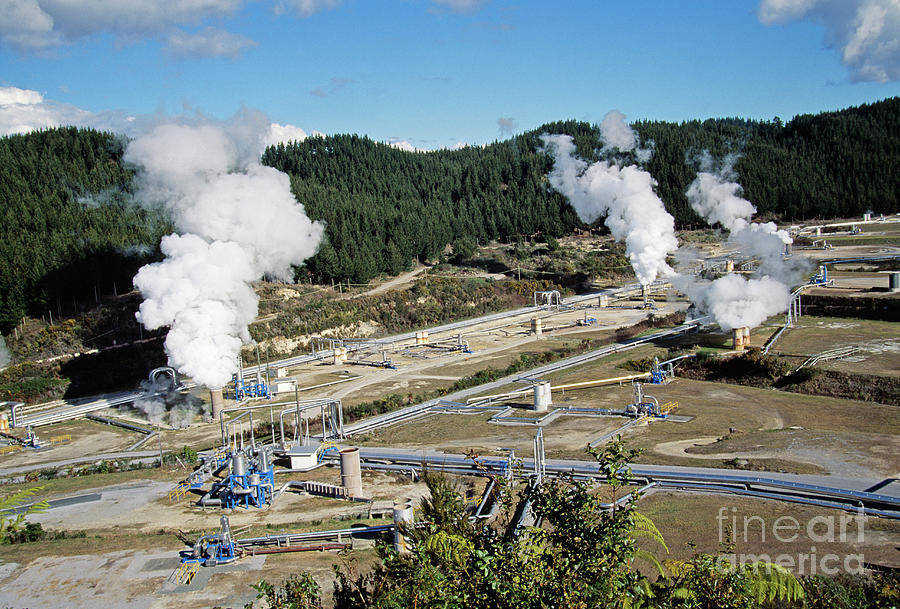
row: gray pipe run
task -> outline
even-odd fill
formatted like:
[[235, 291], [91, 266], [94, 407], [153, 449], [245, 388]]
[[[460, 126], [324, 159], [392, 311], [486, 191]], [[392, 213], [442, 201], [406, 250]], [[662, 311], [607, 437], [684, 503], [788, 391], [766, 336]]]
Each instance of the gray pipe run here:
[[156, 433], [152, 430], [129, 423], [93, 414], [87, 414], [85, 418], [109, 425], [117, 426], [143, 434], [150, 435]]
[[[900, 519], [900, 497], [870, 492], [790, 480], [774, 475], [770, 477], [726, 473], [714, 471], [700, 472], [678, 467], [665, 468], [635, 464], [631, 468], [637, 480], [656, 482], [658, 486], [668, 486], [688, 489], [717, 491], [721, 487], [732, 493], [759, 496], [814, 505], [827, 505], [844, 509], [859, 509], [869, 514]], [[409, 452], [387, 452], [374, 449], [367, 455], [365, 449], [361, 457], [375, 462], [365, 462], [362, 466], [370, 469], [406, 472], [426, 467], [460, 475], [485, 475], [485, 471], [499, 475], [505, 474], [508, 470], [507, 460], [500, 458], [479, 458], [477, 467], [469, 458], [459, 455], [426, 455]], [[552, 476], [569, 475], [576, 479], [591, 480], [605, 479], [595, 462], [557, 461], [546, 462], [546, 472]], [[531, 467], [530, 459], [524, 459], [523, 470]]]
[[[301, 428], [301, 422], [306, 421], [307, 429], [304, 439], [304, 445], [308, 444], [309, 435], [308, 422], [308, 417], [303, 417], [301, 413], [319, 407], [322, 427], [322, 441], [328, 440], [332, 435], [337, 439], [343, 439], [343, 433], [342, 400], [332, 398], [324, 398], [309, 400], [297, 400], [295, 407], [282, 410], [279, 417], [281, 440], [281, 449], [286, 451], [284, 427], [284, 415], [295, 413], [295, 426], [298, 433]], [[326, 425], [326, 408], [331, 425]], [[294, 441], [298, 440], [295, 433]], [[328, 432], [331, 427], [331, 433]]]

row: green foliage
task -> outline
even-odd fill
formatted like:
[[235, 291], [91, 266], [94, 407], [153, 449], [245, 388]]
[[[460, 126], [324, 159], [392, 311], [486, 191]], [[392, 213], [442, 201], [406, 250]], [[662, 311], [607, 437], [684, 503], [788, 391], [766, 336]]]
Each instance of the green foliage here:
[[[546, 177], [553, 165], [540, 140], [541, 133], [570, 133], [582, 158], [596, 160], [601, 137], [597, 126], [572, 120], [545, 124], [537, 129], [484, 147], [411, 153], [355, 135], [316, 137], [267, 149], [262, 162], [290, 174], [292, 190], [311, 218], [326, 221], [326, 239], [318, 253], [297, 271], [298, 277], [346, 280], [359, 284], [379, 274], [395, 275], [409, 268], [412, 260], [436, 260], [450, 243], [461, 258], [471, 240], [481, 244], [494, 240], [519, 244], [512, 253], [524, 262], [534, 254], [526, 241], [539, 237], [547, 240], [549, 253], [556, 251], [550, 240], [585, 227], [564, 197], [549, 187]], [[124, 141], [112, 135], [84, 129], [62, 128], [0, 138], [0, 283], [0, 329], [7, 334], [26, 313], [70, 312], [119, 285], [123, 292], [137, 268], [157, 255], [159, 237], [172, 228], [159, 212], [145, 210], [131, 203], [132, 173], [122, 162]], [[634, 126], [644, 142], [655, 141], [655, 153], [646, 166], [657, 182], [656, 190], [679, 226], [703, 224], [687, 203], [684, 193], [698, 170], [694, 159], [705, 149], [719, 158], [739, 152], [735, 168], [746, 195], [764, 216], [785, 219], [858, 215], [870, 209], [877, 213], [893, 213], [900, 205], [900, 97], [835, 112], [798, 116], [787, 123], [750, 121], [735, 118], [675, 123], [639, 121]], [[578, 272], [601, 277], [616, 270], [594, 262]]]
[[[469, 519], [464, 498], [445, 476], [425, 473], [430, 497], [421, 505], [416, 526], [402, 526], [400, 533], [407, 539], [409, 551], [401, 554], [385, 544], [378, 547], [378, 563], [371, 572], [363, 573], [349, 553], [342, 554], [342, 565], [335, 566], [334, 607], [341, 609], [433, 607], [476, 609], [584, 608], [745, 609], [776, 602], [792, 604], [802, 602], [805, 592], [800, 582], [784, 569], [765, 562], [736, 567], [726, 558], [700, 554], [687, 561], [666, 561], [670, 573], [666, 573], [652, 552], [638, 546], [638, 539], [649, 539], [668, 551], [660, 533], [650, 519], [634, 510], [635, 495], [617, 506], [612, 500], [633, 479], [627, 464], [639, 451], [627, 449], [620, 437], [599, 451], [589, 450], [607, 479], [608, 498], [590, 481], [555, 478], [520, 493], [504, 479], [497, 479], [501, 514], [492, 524]], [[279, 592], [266, 581], [253, 586], [274, 607], [315, 607], [304, 599], [318, 600], [318, 587], [294, 585], [295, 595], [287, 594], [288, 584]], [[539, 526], [517, 527], [510, 515], [518, 500], [529, 500]], [[659, 567], [661, 578], [653, 582], [635, 568], [636, 559], [648, 559]]]
[[466, 234], [457, 238], [452, 242], [452, 246], [454, 257], [457, 261], [461, 261], [469, 259], [477, 252], [477, 245], [474, 239]]
[[156, 212], [148, 212], [130, 203], [131, 173], [122, 163], [124, 143], [113, 135], [84, 129], [60, 128], [0, 138], [0, 248], [0, 329], [8, 333], [29, 310], [39, 315], [52, 309], [55, 316], [63, 307], [68, 312], [79, 303], [94, 302], [95, 288], [103, 294], [112, 292], [114, 283], [123, 288], [129, 285], [134, 271], [152, 255], [159, 238], [169, 227]]
[[[321, 594], [320, 588], [313, 578], [305, 571], [298, 574], [292, 574], [284, 583], [282, 587], [277, 588], [265, 580], [261, 580], [252, 587], [258, 592], [257, 599], [265, 599], [265, 606], [269, 609], [317, 609], [322, 607]], [[254, 602], [249, 602], [244, 609], [250, 609], [254, 608]]]
[[60, 378], [58, 366], [37, 364], [27, 362], [11, 366], [0, 371], [0, 400], [6, 401], [10, 400], [31, 403], [60, 397], [69, 383], [64, 379]]
[[873, 573], [870, 577], [858, 576], [825, 577], [815, 576], [801, 580], [805, 593], [805, 608], [812, 609], [894, 609], [900, 606], [900, 573], [895, 571]]
[[199, 459], [199, 456], [197, 451], [189, 446], [185, 445], [182, 450], [181, 455], [184, 462], [191, 465], [198, 463]]
[[14, 544], [29, 543], [41, 541], [50, 541], [54, 540], [86, 538], [86, 531], [79, 531], [72, 533], [65, 531], [48, 530], [44, 529], [40, 523], [27, 522], [24, 527], [20, 528], [11, 534], [7, 543]]
[[26, 517], [30, 514], [41, 512], [49, 508], [49, 504], [43, 500], [30, 505], [26, 504], [34, 495], [41, 491], [44, 487], [33, 487], [8, 494], [0, 499], [0, 544], [8, 544], [13, 542], [25, 522]]
[[640, 121], [633, 125], [643, 140], [655, 140], [656, 150], [647, 167], [658, 183], [658, 192], [678, 224], [699, 223], [684, 195], [695, 174], [695, 158], [706, 149], [719, 159], [733, 152], [740, 155], [734, 166], [746, 198], [753, 202], [761, 215], [786, 219], [820, 217], [850, 217], [870, 209], [878, 213], [891, 213], [898, 208], [900, 193], [900, 142], [897, 136], [900, 119], [900, 98], [894, 97], [883, 101], [816, 115], [800, 115], [786, 123], [749, 121], [735, 118], [685, 122], [678, 124], [655, 121]]

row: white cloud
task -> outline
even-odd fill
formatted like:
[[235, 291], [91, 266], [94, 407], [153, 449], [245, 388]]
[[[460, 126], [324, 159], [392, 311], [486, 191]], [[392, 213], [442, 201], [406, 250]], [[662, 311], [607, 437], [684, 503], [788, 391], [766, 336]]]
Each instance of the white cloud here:
[[[53, 48], [101, 33], [112, 33], [120, 44], [148, 38], [177, 36], [176, 27], [187, 25], [198, 25], [209, 19], [219, 19], [232, 16], [243, 6], [245, 0], [180, 0], [176, 2], [163, 2], [153, 0], [0, 0], [0, 14], [5, 15], [0, 25], [0, 44], [12, 47], [22, 52], [34, 52]], [[209, 47], [200, 45], [198, 49], [208, 53]], [[182, 40], [183, 46], [187, 44], [187, 40]]]
[[43, 11], [36, 0], [0, 0], [0, 12], [5, 16], [0, 22], [0, 43], [24, 50], [40, 49], [57, 45], [61, 42], [59, 32], [54, 32], [54, 20], [52, 16]]
[[94, 113], [66, 103], [45, 99], [41, 92], [13, 87], [0, 87], [0, 136], [10, 135], [59, 126], [74, 125], [121, 133], [126, 132], [133, 123], [134, 119], [119, 111], [109, 111]]
[[256, 42], [238, 34], [234, 34], [218, 28], [208, 27], [194, 34], [190, 34], [181, 30], [176, 30], [170, 34], [166, 40], [166, 51], [170, 56], [178, 58], [189, 57], [223, 57], [235, 59], [240, 55], [243, 50], [256, 46]]
[[865, 81], [886, 82], [900, 80], [900, 0], [762, 0], [758, 10], [758, 18], [764, 25], [781, 24], [797, 20], [808, 20], [823, 25], [825, 32], [825, 41], [828, 46], [840, 50], [844, 64], [849, 70], [853, 81]]
[[[135, 137], [157, 126], [161, 117], [132, 117], [120, 111], [91, 112], [63, 102], [48, 100], [38, 91], [13, 87], [0, 87], [0, 136], [26, 133], [42, 129], [63, 126], [87, 127]], [[280, 142], [303, 141], [308, 136], [306, 131], [291, 124], [270, 123], [263, 113], [246, 109], [238, 114], [240, 124], [229, 127], [235, 139], [241, 132], [239, 128], [242, 124], [255, 123], [255, 132], [245, 135], [243, 155], [249, 158], [256, 158], [264, 148]], [[263, 133], [261, 141], [256, 138], [256, 132]], [[321, 132], [313, 131], [312, 136], [321, 136]]]
[[290, 11], [294, 11], [301, 17], [308, 17], [316, 13], [334, 9], [341, 4], [342, 0], [284, 0], [276, 5], [275, 9], [276, 13], [282, 13]]
[[487, 0], [433, 0], [434, 4], [445, 6], [455, 13], [463, 13], [468, 14], [476, 12], [482, 8], [486, 3]]
[[[302, 129], [290, 124], [283, 125], [276, 123], [271, 123], [268, 134], [265, 139], [265, 146], [268, 147], [279, 143], [300, 142], [304, 141], [307, 137], [307, 133]], [[320, 135], [316, 131], [313, 135]]]
[[43, 95], [37, 91], [21, 89], [16, 87], [2, 87], [0, 90], [0, 106], [15, 105], [31, 105], [40, 104], [43, 100]]
[[388, 145], [394, 148], [405, 151], [412, 152], [423, 152], [424, 150], [418, 148], [413, 145], [407, 140], [402, 140], [398, 138], [392, 138], [384, 142]]

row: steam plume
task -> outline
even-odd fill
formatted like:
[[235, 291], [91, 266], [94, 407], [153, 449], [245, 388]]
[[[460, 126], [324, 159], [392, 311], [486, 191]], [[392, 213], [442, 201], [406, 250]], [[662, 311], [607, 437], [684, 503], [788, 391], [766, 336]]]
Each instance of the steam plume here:
[[176, 384], [172, 383], [170, 377], [161, 376], [155, 382], [148, 380], [140, 382], [144, 394], [133, 403], [134, 409], [141, 411], [151, 423], [158, 424], [165, 423], [174, 428], [179, 429], [187, 427], [192, 423], [195, 413], [205, 417], [209, 415], [208, 405], [195, 397], [182, 395]]
[[639, 137], [625, 120], [625, 115], [617, 110], [609, 110], [600, 123], [601, 136], [605, 144], [604, 150], [609, 151], [634, 152], [639, 162], [644, 163], [648, 161], [652, 155], [652, 148], [639, 148]]
[[761, 273], [771, 275], [787, 283], [799, 280], [797, 260], [785, 260], [782, 254], [786, 246], [794, 241], [785, 230], [780, 230], [774, 222], [756, 223], [749, 221], [758, 209], [743, 197], [743, 188], [735, 181], [737, 177], [733, 167], [737, 157], [729, 154], [717, 171], [713, 171], [714, 162], [708, 152], [704, 152], [700, 162], [702, 169], [689, 187], [686, 194], [693, 209], [710, 224], [718, 224], [730, 232], [728, 242], [740, 248], [742, 252], [759, 260]]
[[706, 152], [701, 162], [705, 171], [700, 171], [688, 189], [686, 195], [693, 209], [711, 224], [718, 224], [729, 231], [729, 242], [740, 247], [742, 252], [759, 260], [758, 278], [747, 279], [742, 276], [730, 274], [711, 282], [697, 282], [690, 278], [683, 278], [678, 282], [679, 286], [700, 309], [713, 315], [719, 325], [726, 330], [738, 327], [755, 327], [770, 316], [786, 310], [790, 302], [789, 285], [798, 278], [797, 272], [803, 263], [795, 259], [787, 260], [783, 257], [784, 245], [793, 242], [786, 231], [779, 230], [774, 223], [751, 223], [750, 219], [757, 209], [754, 205], [742, 197], [742, 188], [735, 180], [733, 164], [737, 157], [729, 156], [717, 172], [712, 172], [712, 159]]
[[589, 164], [574, 156], [575, 146], [570, 135], [543, 135], [542, 140], [554, 157], [554, 167], [549, 176], [551, 185], [568, 199], [584, 222], [591, 223], [601, 217], [617, 241], [624, 241], [628, 258], [641, 285], [652, 283], [660, 274], [668, 275], [674, 273], [666, 262], [667, 254], [677, 249], [673, 217], [667, 213], [662, 202], [653, 190], [655, 182], [650, 174], [636, 166], [623, 166], [605, 161]]
[[263, 114], [246, 110], [227, 123], [163, 124], [129, 144], [124, 158], [140, 168], [138, 195], [145, 204], [165, 206], [181, 234], [166, 235], [160, 244], [166, 259], [140, 269], [133, 282], [145, 298], [136, 317], [149, 329], [170, 326], [165, 345], [170, 365], [203, 385], [214, 389], [223, 387], [237, 369], [237, 358], [241, 344], [250, 341], [248, 326], [256, 316], [258, 300], [249, 282], [268, 276], [288, 281], [292, 279], [291, 268], [315, 253], [322, 236], [324, 225], [310, 221], [292, 195], [288, 175], [258, 163], [270, 126]]

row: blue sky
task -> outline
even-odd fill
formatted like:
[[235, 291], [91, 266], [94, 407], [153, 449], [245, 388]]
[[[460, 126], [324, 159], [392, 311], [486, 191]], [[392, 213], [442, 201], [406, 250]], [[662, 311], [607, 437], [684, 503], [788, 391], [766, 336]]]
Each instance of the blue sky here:
[[124, 117], [160, 113], [171, 115], [193, 110], [224, 119], [244, 106], [264, 110], [273, 122], [326, 133], [360, 133], [381, 141], [406, 142], [417, 148], [450, 147], [458, 143], [482, 144], [556, 120], [572, 118], [598, 122], [609, 109], [619, 109], [631, 120], [647, 118], [669, 120], [732, 116], [766, 119], [841, 108], [900, 94], [900, 4], [895, 0], [689, 0], [557, 2], [475, 0], [180, 0], [177, 9], [158, 9], [155, 0], [0, 0], [5, 23], [0, 24], [0, 134], [66, 122], [118, 128]]

